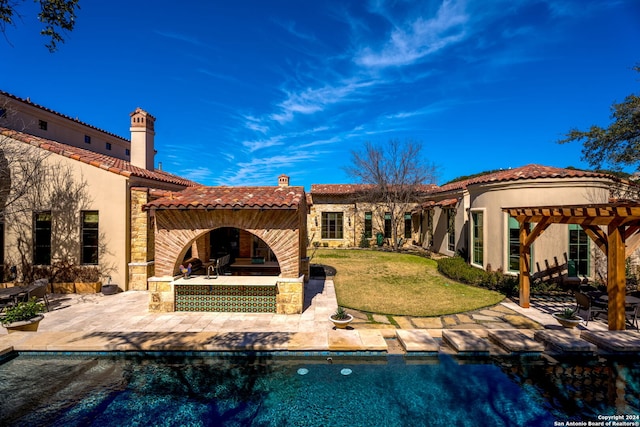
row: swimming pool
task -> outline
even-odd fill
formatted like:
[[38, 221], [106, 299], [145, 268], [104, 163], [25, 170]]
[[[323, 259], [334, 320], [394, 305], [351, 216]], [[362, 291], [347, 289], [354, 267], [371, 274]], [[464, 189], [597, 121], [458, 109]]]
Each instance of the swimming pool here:
[[101, 426], [416, 426], [553, 426], [555, 422], [598, 420], [599, 416], [621, 414], [640, 422], [640, 362], [583, 363], [579, 365], [552, 363], [543, 359], [530, 361], [515, 359], [495, 360], [491, 363], [462, 362], [446, 356], [426, 359], [396, 357], [356, 359], [347, 358], [294, 358], [255, 354], [238, 357], [154, 356], [135, 354], [114, 356], [98, 355], [37, 355], [25, 353], [0, 365], [0, 424], [4, 426], [20, 425]]

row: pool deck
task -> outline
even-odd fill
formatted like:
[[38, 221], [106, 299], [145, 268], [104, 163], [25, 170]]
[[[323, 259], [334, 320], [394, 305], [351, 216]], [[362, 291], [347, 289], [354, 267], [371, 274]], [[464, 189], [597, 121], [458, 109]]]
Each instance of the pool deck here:
[[376, 354], [382, 353], [431, 356], [443, 353], [462, 356], [539, 355], [593, 356], [611, 354], [640, 354], [640, 333], [636, 331], [608, 331], [605, 321], [595, 320], [574, 329], [562, 329], [550, 313], [574, 304], [566, 298], [532, 299], [532, 308], [524, 309], [508, 300], [492, 307], [454, 315], [427, 318], [403, 316], [372, 315], [348, 310], [355, 318], [348, 329], [335, 329], [328, 319], [337, 306], [333, 281], [328, 279], [311, 279], [306, 287], [305, 309], [300, 315], [284, 315], [265, 313], [148, 313], [149, 293], [140, 291], [131, 291], [107, 296], [100, 294], [55, 294], [50, 296], [52, 310], [46, 313], [37, 332], [7, 333], [6, 329], [0, 328], [0, 355], [12, 351], [92, 352], [117, 351], [262, 351]]

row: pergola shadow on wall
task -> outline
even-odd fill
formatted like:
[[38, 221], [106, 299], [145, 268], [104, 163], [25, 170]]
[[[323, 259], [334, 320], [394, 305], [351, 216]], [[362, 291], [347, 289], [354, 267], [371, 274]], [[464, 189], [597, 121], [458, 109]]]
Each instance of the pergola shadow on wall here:
[[[530, 305], [530, 274], [531, 268], [530, 247], [539, 236], [552, 224], [578, 224], [604, 253], [607, 259], [608, 330], [625, 330], [625, 306], [626, 286], [625, 261], [640, 245], [640, 202], [617, 202], [607, 204], [578, 205], [570, 206], [516, 207], [501, 209], [519, 221], [519, 240], [520, 244], [519, 255], [519, 305], [527, 309]], [[532, 222], [536, 226], [531, 229]]]

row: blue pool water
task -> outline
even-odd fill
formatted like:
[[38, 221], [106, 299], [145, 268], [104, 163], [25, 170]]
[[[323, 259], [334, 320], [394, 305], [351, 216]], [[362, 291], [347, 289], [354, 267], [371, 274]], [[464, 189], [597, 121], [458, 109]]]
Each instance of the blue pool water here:
[[632, 418], [640, 415], [640, 362], [564, 364], [540, 360], [529, 362], [506, 360], [483, 363], [462, 362], [442, 356], [438, 359], [412, 360], [398, 356], [387, 359], [369, 358], [357, 361], [334, 357], [331, 362], [323, 358], [288, 358], [253, 355], [238, 357], [212, 357], [84, 356], [23, 354], [0, 365], [0, 426], [365, 426], [552, 426], [557, 422], [597, 420], [602, 415], [622, 414]]

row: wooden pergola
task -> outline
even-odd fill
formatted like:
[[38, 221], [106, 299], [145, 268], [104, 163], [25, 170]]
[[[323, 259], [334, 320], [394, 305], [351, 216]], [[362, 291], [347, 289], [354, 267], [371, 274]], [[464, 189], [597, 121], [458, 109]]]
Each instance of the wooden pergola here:
[[[518, 220], [520, 228], [519, 235], [520, 246], [519, 251], [519, 288], [520, 306], [526, 308], [530, 307], [530, 248], [534, 241], [552, 224], [579, 224], [590, 238], [603, 251], [607, 258], [608, 330], [625, 330], [625, 296], [626, 290], [625, 261], [640, 245], [640, 202], [617, 202], [607, 204], [564, 206], [526, 207], [503, 208], [502, 210]], [[535, 227], [531, 229], [531, 223], [535, 223]]]

